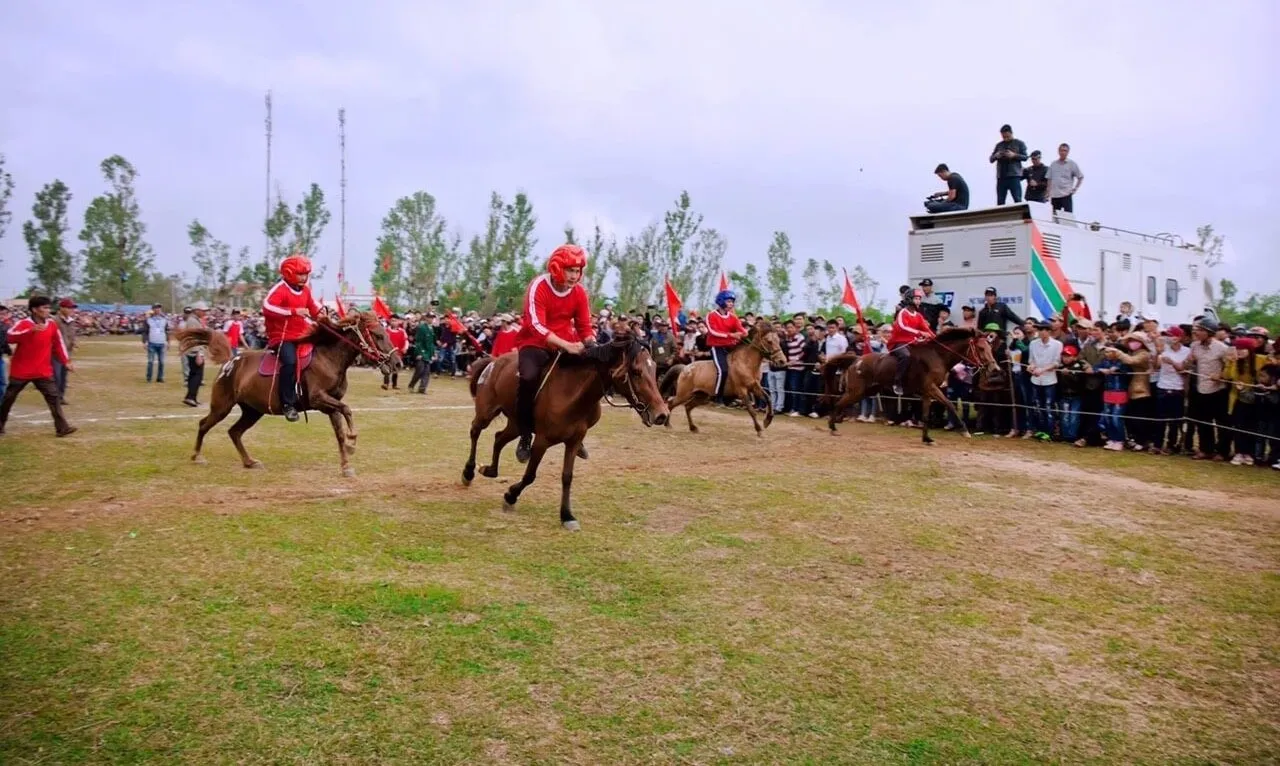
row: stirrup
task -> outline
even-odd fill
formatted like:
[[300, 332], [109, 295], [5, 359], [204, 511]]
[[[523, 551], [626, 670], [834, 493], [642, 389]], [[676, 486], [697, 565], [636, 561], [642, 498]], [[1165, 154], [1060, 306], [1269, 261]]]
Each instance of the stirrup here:
[[532, 436], [525, 435], [521, 435], [517, 443], [516, 452], [516, 458], [518, 462], [522, 464], [527, 463], [531, 456], [531, 448]]
[[300, 416], [297, 410], [292, 407], [287, 407], [283, 409], [283, 415], [287, 422], [297, 422]]

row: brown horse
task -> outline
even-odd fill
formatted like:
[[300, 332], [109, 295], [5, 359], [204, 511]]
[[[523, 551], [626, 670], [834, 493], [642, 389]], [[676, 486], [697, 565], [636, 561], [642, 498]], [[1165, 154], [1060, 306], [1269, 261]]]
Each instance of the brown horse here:
[[[986, 336], [971, 328], [948, 328], [941, 331], [936, 338], [912, 345], [904, 386], [905, 396], [920, 396], [923, 426], [922, 442], [932, 444], [928, 426], [928, 414], [932, 402], [940, 402], [960, 421], [963, 435], [971, 437], [967, 427], [943, 391], [949, 370], [960, 361], [993, 371], [998, 369]], [[844, 354], [829, 360], [823, 365], [824, 395], [833, 403], [828, 418], [829, 429], [833, 434], [846, 409], [867, 397], [882, 392], [891, 392], [896, 370], [896, 361], [890, 354], [875, 354], [864, 356]]]
[[[654, 363], [646, 346], [623, 326], [611, 342], [586, 349], [580, 357], [561, 353], [551, 365], [535, 402], [535, 437], [523, 477], [509, 487], [504, 495], [503, 511], [512, 511], [522, 491], [536, 479], [537, 469], [547, 450], [557, 444], [565, 444], [560, 511], [561, 523], [566, 530], [577, 531], [580, 527], [571, 510], [570, 496], [576, 453], [586, 434], [601, 419], [601, 399], [619, 393], [647, 426], [666, 424], [670, 413], [658, 392]], [[469, 369], [470, 389], [475, 402], [475, 415], [470, 429], [471, 449], [462, 474], [463, 483], [469, 486], [475, 476], [477, 444], [481, 434], [500, 413], [506, 415], [506, 427], [495, 435], [491, 463], [480, 468], [482, 476], [497, 478], [501, 450], [520, 435], [516, 420], [517, 372], [518, 352], [511, 352], [496, 358], [481, 358]]]
[[[329, 416], [337, 440], [343, 474], [348, 477], [356, 475], [347, 458], [355, 451], [357, 436], [350, 407], [342, 401], [347, 389], [347, 370], [360, 358], [372, 361], [388, 374], [395, 366], [396, 356], [381, 324], [373, 313], [353, 312], [343, 319], [334, 320], [322, 315], [308, 336], [299, 342], [301, 375], [298, 410], [314, 409]], [[202, 445], [206, 434], [239, 404], [242, 416], [229, 428], [229, 435], [246, 468], [261, 468], [263, 464], [249, 455], [242, 442], [242, 435], [266, 414], [283, 415], [279, 399], [280, 376], [263, 374], [260, 370], [266, 352], [258, 350], [245, 351], [232, 359], [229, 341], [222, 332], [206, 329], [184, 329], [175, 333], [184, 352], [199, 346], [208, 346], [208, 359], [221, 367], [210, 394], [210, 411], [200, 422], [192, 461], [203, 464]], [[310, 362], [306, 362], [301, 351], [303, 344], [312, 344]]]
[[[728, 359], [729, 377], [724, 389], [725, 397], [737, 396], [745, 405], [759, 437], [770, 424], [774, 416], [771, 400], [762, 387], [760, 369], [762, 361], [766, 359], [777, 365], [785, 365], [786, 359], [775, 327], [766, 320], [757, 320], [744, 340], [730, 352]], [[681, 405], [685, 407], [690, 432], [698, 433], [698, 429], [691, 417], [692, 410], [709, 402], [715, 393], [717, 371], [713, 361], [701, 360], [685, 365], [675, 365], [664, 375], [663, 387], [667, 389], [674, 378], [676, 392], [668, 401], [668, 407], [672, 410]], [[757, 398], [765, 399], [767, 406], [763, 428], [757, 418], [755, 403]]]

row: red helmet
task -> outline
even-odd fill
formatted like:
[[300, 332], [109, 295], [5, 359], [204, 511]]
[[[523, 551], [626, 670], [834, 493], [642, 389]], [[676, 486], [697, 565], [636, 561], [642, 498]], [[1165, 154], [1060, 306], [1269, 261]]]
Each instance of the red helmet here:
[[294, 254], [283, 260], [280, 266], [280, 273], [283, 279], [289, 284], [295, 286], [299, 285], [302, 277], [311, 274], [311, 264], [308, 258], [300, 254]]
[[563, 283], [565, 269], [573, 268], [584, 269], [587, 262], [587, 253], [582, 247], [572, 244], [564, 244], [555, 249], [548, 260], [547, 269], [553, 280], [559, 283]]

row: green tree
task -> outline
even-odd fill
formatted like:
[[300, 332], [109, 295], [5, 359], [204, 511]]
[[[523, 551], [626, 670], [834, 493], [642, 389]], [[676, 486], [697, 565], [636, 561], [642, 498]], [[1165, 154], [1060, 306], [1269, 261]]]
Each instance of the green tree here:
[[437, 297], [441, 286], [450, 280], [457, 265], [457, 238], [449, 236], [446, 220], [437, 213], [435, 198], [424, 190], [398, 199], [383, 219], [372, 279], [375, 289], [382, 288], [389, 301], [396, 305], [403, 298], [412, 307], [425, 307], [430, 299]]
[[780, 314], [788, 308], [792, 299], [791, 284], [791, 271], [795, 264], [789, 237], [784, 231], [775, 231], [767, 253], [767, 262], [766, 279], [770, 294], [770, 304], [773, 313]]
[[84, 273], [81, 289], [84, 297], [100, 302], [133, 301], [137, 292], [149, 281], [153, 260], [152, 247], [145, 241], [146, 227], [142, 220], [135, 188], [137, 170], [121, 155], [114, 155], [101, 162], [100, 169], [109, 188], [108, 192], [93, 199], [86, 210], [79, 238], [84, 245], [83, 253]]
[[710, 306], [718, 276], [721, 271], [728, 244], [727, 239], [714, 228], [704, 228], [698, 232], [694, 245], [690, 248], [689, 269], [692, 279], [692, 295], [700, 306]]
[[470, 240], [463, 265], [459, 284], [460, 300], [464, 308], [478, 308], [486, 305], [491, 306], [496, 302], [495, 294], [500, 255], [504, 202], [498, 192], [492, 192], [483, 233], [475, 235]]
[[495, 309], [506, 310], [519, 310], [522, 305], [524, 291], [531, 280], [536, 276], [538, 269], [533, 260], [533, 250], [537, 243], [534, 233], [537, 221], [532, 205], [525, 193], [519, 191], [511, 203], [504, 205], [502, 217], [502, 229], [496, 299], [494, 307], [486, 307], [486, 311]]
[[193, 219], [188, 228], [189, 242], [193, 250], [192, 261], [197, 270], [196, 280], [187, 291], [196, 297], [215, 303], [225, 303], [230, 298], [235, 278], [248, 267], [248, 247], [242, 248], [236, 257], [232, 257], [230, 245], [214, 237], [198, 219]]
[[1240, 301], [1238, 287], [1230, 280], [1224, 279], [1219, 282], [1218, 297], [1214, 304], [1215, 311], [1222, 322], [1228, 325], [1244, 324], [1249, 327], [1260, 326], [1266, 328], [1274, 334], [1280, 331], [1280, 292], [1265, 294], [1250, 294]]
[[644, 306], [661, 281], [661, 274], [654, 266], [663, 262], [664, 238], [656, 224], [650, 224], [637, 235], [627, 237], [623, 244], [606, 257], [607, 267], [617, 272], [617, 304], [620, 310], [629, 312]]
[[292, 215], [292, 232], [293, 236], [291, 250], [302, 252], [314, 261], [318, 252], [323, 231], [331, 220], [331, 214], [327, 208], [323, 191], [319, 185], [313, 182], [307, 193], [296, 206]]
[[736, 308], [743, 312], [758, 312], [763, 311], [762, 301], [763, 297], [759, 273], [755, 264], [748, 263], [742, 272], [732, 271], [728, 274], [738, 298]]
[[583, 284], [595, 308], [604, 303], [604, 285], [610, 270], [610, 264], [617, 260], [618, 246], [615, 238], [611, 233], [606, 237], [597, 220], [594, 225], [591, 239], [584, 245], [588, 254], [588, 265], [583, 278]]
[[75, 268], [74, 257], [67, 247], [66, 236], [69, 230], [68, 209], [72, 195], [66, 185], [59, 179], [45, 185], [36, 195], [32, 211], [33, 219], [23, 223], [23, 235], [30, 257], [28, 269], [34, 286], [50, 296], [62, 294], [72, 286]]
[[0, 152], [0, 240], [7, 233], [8, 227], [12, 219], [12, 213], [8, 208], [13, 194], [14, 186], [13, 176], [6, 170], [6, 156]]
[[564, 239], [566, 244], [578, 244], [576, 240], [576, 233], [572, 223], [566, 223], [563, 230], [564, 234]]
[[698, 266], [695, 262], [696, 238], [702, 226], [703, 216], [691, 210], [691, 200], [687, 191], [682, 191], [676, 200], [673, 208], [665, 213], [657, 251], [658, 259], [651, 265], [659, 280], [668, 277], [679, 294], [683, 296], [693, 295], [697, 292]]
[[854, 285], [859, 300], [865, 311], [876, 306], [877, 296], [880, 283], [869, 275], [864, 266], [858, 265], [850, 276], [850, 280]]
[[1207, 224], [1197, 228], [1198, 246], [1205, 256], [1205, 266], [1210, 268], [1220, 264], [1224, 257], [1225, 238], [1221, 235], [1216, 234], [1213, 224]]
[[819, 306], [821, 290], [821, 268], [819, 262], [813, 258], [808, 258], [802, 276], [805, 285], [804, 302], [804, 309], [810, 311]]

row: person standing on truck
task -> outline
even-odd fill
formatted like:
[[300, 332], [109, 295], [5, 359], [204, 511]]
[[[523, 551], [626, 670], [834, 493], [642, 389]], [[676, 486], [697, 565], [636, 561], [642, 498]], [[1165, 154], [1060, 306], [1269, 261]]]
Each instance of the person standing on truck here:
[[1022, 162], [1028, 160], [1028, 152], [1025, 143], [1019, 139], [1014, 138], [1011, 126], [1007, 124], [1000, 127], [1001, 141], [996, 144], [988, 160], [996, 165], [996, 183], [997, 205], [1004, 205], [1007, 196], [1011, 194], [1014, 204], [1022, 203]]
[[1002, 331], [1006, 329], [1008, 324], [1021, 325], [1024, 321], [1010, 309], [1007, 304], [998, 301], [998, 294], [995, 286], [988, 286], [984, 292], [984, 304], [977, 317], [977, 326], [984, 327], [992, 323], [996, 323], [1001, 327]]
[[1049, 202], [1047, 176], [1049, 167], [1041, 162], [1042, 154], [1040, 150], [1033, 150], [1030, 155], [1031, 165], [1023, 169], [1022, 176], [1027, 183], [1025, 194], [1026, 201], [1044, 203]]
[[931, 213], [941, 213], [967, 210], [969, 203], [969, 189], [961, 174], [952, 172], [945, 163], [941, 163], [936, 166], [934, 173], [942, 180], [947, 183], [947, 191], [933, 194], [926, 200], [925, 205], [926, 210]]
[[1052, 210], [1056, 212], [1060, 210], [1069, 213], [1073, 213], [1073, 196], [1082, 184], [1084, 177], [1078, 165], [1075, 161], [1068, 158], [1070, 148], [1067, 143], [1061, 143], [1058, 148], [1058, 159], [1051, 163], [1048, 170], [1049, 195], [1051, 199]]

